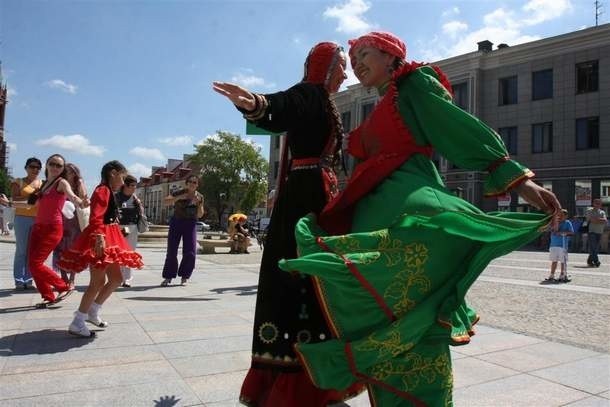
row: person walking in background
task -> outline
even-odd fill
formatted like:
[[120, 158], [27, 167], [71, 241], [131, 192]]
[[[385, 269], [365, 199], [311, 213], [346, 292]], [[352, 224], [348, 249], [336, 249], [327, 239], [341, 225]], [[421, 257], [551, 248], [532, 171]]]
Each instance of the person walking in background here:
[[[46, 160], [45, 179], [40, 189], [29, 197], [29, 202], [38, 206], [37, 216], [31, 231], [28, 249], [28, 265], [34, 279], [37, 288], [45, 302], [54, 303], [72, 292], [74, 287], [59, 277], [56, 272], [44, 263], [60, 242], [64, 231], [62, 210], [67, 200], [71, 201], [74, 205], [82, 208], [89, 205], [87, 198], [81, 198], [73, 192], [69, 182], [65, 179], [65, 158], [59, 154], [53, 154]], [[57, 298], [52, 290], [54, 288], [58, 293]]]
[[[332, 41], [315, 44], [307, 56], [302, 81], [287, 90], [271, 94], [257, 94], [234, 84], [214, 81], [213, 89], [230, 100], [244, 115], [248, 121], [273, 133], [287, 132], [283, 151], [279, 181], [260, 268], [253, 334], [251, 366], [241, 387], [240, 401], [247, 406], [324, 406], [341, 400], [356, 392], [356, 388], [341, 392], [319, 389], [313, 385], [292, 347], [298, 342], [321, 342], [331, 338], [331, 334], [313, 290], [312, 280], [297, 273], [282, 273], [278, 267], [278, 259], [296, 257], [295, 225], [298, 219], [310, 212], [319, 213], [325, 205], [338, 191], [334, 167], [339, 161], [343, 135], [343, 128], [338, 111], [330, 95], [336, 93], [345, 79], [346, 58], [342, 47]], [[287, 163], [288, 149], [292, 160]]]
[[[190, 175], [186, 180], [186, 187], [174, 192], [167, 197], [165, 201], [167, 205], [173, 205], [174, 211], [172, 218], [170, 220], [166, 256], [162, 274], [163, 278], [161, 286], [168, 286], [176, 276], [181, 276], [181, 285], [186, 285], [191, 276], [195, 266], [197, 242], [196, 239], [196, 221], [203, 215], [204, 207], [204, 198], [197, 190], [199, 183], [199, 178], [195, 175]], [[178, 247], [182, 239], [182, 258], [179, 264], [177, 257]]]
[[42, 183], [39, 177], [42, 166], [41, 161], [35, 157], [31, 157], [26, 160], [25, 169], [27, 174], [25, 177], [15, 179], [11, 184], [11, 196], [10, 203], [15, 209], [14, 225], [15, 237], [15, 252], [13, 266], [14, 281], [16, 289], [22, 288], [27, 289], [32, 288], [32, 277], [27, 262], [28, 245], [30, 234], [37, 212], [37, 207], [27, 204], [28, 197], [39, 189]]
[[[138, 241], [138, 222], [143, 213], [143, 206], [140, 200], [135, 194], [137, 183], [137, 179], [131, 175], [126, 175], [122, 188], [114, 195], [119, 208], [120, 216], [119, 218], [123, 233], [132, 249], [136, 250]], [[121, 271], [123, 279], [122, 287], [131, 287], [133, 276], [132, 269], [126, 266], [121, 266]]]
[[[54, 270], [61, 274], [62, 279], [72, 288], [74, 288], [75, 282], [75, 272], [68, 273], [60, 268], [57, 264], [61, 255], [61, 252], [72, 246], [72, 245], [81, 232], [81, 227], [79, 223], [78, 218], [74, 212], [74, 216], [69, 218], [63, 215], [63, 232], [62, 239], [53, 252], [53, 258], [52, 262]], [[65, 166], [65, 178], [68, 182], [72, 190], [80, 199], [84, 200], [87, 196], [87, 190], [79, 169], [75, 164], [67, 163]]]
[[107, 327], [108, 323], [100, 317], [101, 307], [123, 280], [120, 267], [141, 268], [143, 264], [141, 255], [135, 252], [123, 236], [118, 222], [119, 210], [114, 198], [114, 192], [122, 186], [127, 170], [119, 161], [113, 160], [103, 166], [101, 172], [101, 182], [95, 189], [91, 197], [91, 211], [88, 225], [70, 248], [63, 251], [57, 266], [65, 270], [78, 273], [88, 267], [90, 268], [90, 282], [81, 299], [80, 304], [68, 329], [69, 333], [76, 336], [89, 338], [95, 335], [85, 325], [86, 321], [98, 327]]
[[[501, 139], [495, 131], [453, 103], [450, 84], [440, 68], [406, 61], [406, 45], [392, 33], [372, 32], [349, 42], [352, 68], [362, 86], [376, 88], [381, 97], [368, 117], [349, 136], [347, 151], [360, 160], [343, 191], [316, 217], [311, 215], [298, 222], [295, 231], [300, 258], [279, 262], [288, 277], [296, 272], [314, 276], [316, 291], [336, 339], [321, 343], [301, 341], [294, 346], [314, 383], [321, 388], [343, 389], [360, 382], [367, 383], [372, 406], [427, 405], [431, 406], [452, 405], [452, 372], [449, 345], [463, 345], [469, 342], [479, 316], [464, 301], [468, 289], [493, 259], [508, 253], [536, 238], [550, 224], [561, 207], [554, 194], [533, 182], [533, 172], [511, 159]], [[549, 214], [500, 212], [486, 213], [459, 197], [445, 186], [432, 160], [433, 150], [464, 169], [486, 171], [488, 175], [483, 185], [487, 196], [503, 195], [514, 189], [526, 202]]]
[[[564, 209], [560, 212], [559, 224], [556, 230], [551, 230], [550, 235], [549, 255], [551, 260], [550, 273], [549, 277], [544, 280], [549, 283], [558, 282], [562, 282], [566, 283], [571, 281], [567, 274], [567, 266], [570, 238], [574, 233], [574, 227], [568, 218], [568, 211]], [[557, 262], [561, 262], [561, 269], [559, 279], [555, 281], [555, 275], [557, 264]]]
[[605, 212], [601, 209], [602, 205], [602, 200], [598, 198], [593, 200], [593, 207], [586, 214], [586, 219], [588, 223], [588, 237], [587, 239], [589, 251], [589, 255], [587, 259], [587, 265], [594, 267], [600, 267], [600, 263], [598, 255], [600, 247], [601, 237], [607, 224], [607, 218]]

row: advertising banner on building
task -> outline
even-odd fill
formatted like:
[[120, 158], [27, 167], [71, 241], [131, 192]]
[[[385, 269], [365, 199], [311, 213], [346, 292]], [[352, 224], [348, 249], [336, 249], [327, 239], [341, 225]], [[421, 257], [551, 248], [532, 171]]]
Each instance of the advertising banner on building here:
[[592, 198], [592, 189], [590, 183], [576, 182], [575, 187], [575, 200], [576, 206], [590, 206]]

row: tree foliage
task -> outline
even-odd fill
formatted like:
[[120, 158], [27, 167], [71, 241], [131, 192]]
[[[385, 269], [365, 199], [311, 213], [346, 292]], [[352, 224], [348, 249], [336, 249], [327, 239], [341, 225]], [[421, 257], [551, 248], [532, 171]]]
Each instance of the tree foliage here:
[[220, 225], [224, 214], [240, 211], [247, 214], [260, 202], [265, 199], [267, 191], [267, 183], [268, 165], [267, 161], [261, 154], [260, 148], [249, 142], [242, 140], [239, 135], [217, 130], [215, 135], [209, 137], [200, 145], [195, 146], [196, 152], [192, 158], [193, 162], [201, 167], [201, 182], [200, 191], [206, 199], [206, 206], [214, 211], [219, 223]]
[[10, 183], [11, 181], [9, 177], [6, 172], [6, 169], [0, 169], [0, 193], [4, 193], [5, 195], [10, 196], [11, 195], [10, 190]]

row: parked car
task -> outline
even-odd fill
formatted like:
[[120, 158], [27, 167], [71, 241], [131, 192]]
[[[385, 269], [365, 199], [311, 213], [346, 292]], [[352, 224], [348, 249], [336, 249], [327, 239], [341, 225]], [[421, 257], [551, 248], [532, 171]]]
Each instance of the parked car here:
[[199, 232], [210, 230], [211, 226], [201, 221], [197, 221], [199, 222], [196, 222], [196, 230]]

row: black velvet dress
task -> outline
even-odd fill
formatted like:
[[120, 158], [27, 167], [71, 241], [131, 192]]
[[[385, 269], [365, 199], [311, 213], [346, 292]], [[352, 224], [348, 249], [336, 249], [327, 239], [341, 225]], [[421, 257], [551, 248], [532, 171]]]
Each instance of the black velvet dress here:
[[[296, 258], [295, 225], [299, 219], [310, 212], [319, 213], [327, 202], [320, 168], [316, 168], [289, 170], [286, 182], [281, 187], [273, 209], [260, 269], [254, 326], [252, 366], [256, 368], [270, 367], [284, 371], [297, 371], [301, 369], [292, 347], [295, 342], [317, 342], [330, 338], [330, 332], [322, 315], [309, 277], [296, 273], [288, 273], [278, 268], [278, 261], [283, 258]], [[332, 133], [330, 115], [327, 111], [328, 94], [321, 85], [300, 83], [285, 91], [266, 95], [269, 105], [263, 118], [255, 122], [257, 126], [277, 133], [286, 131], [291, 159], [314, 158], [320, 157]]]

